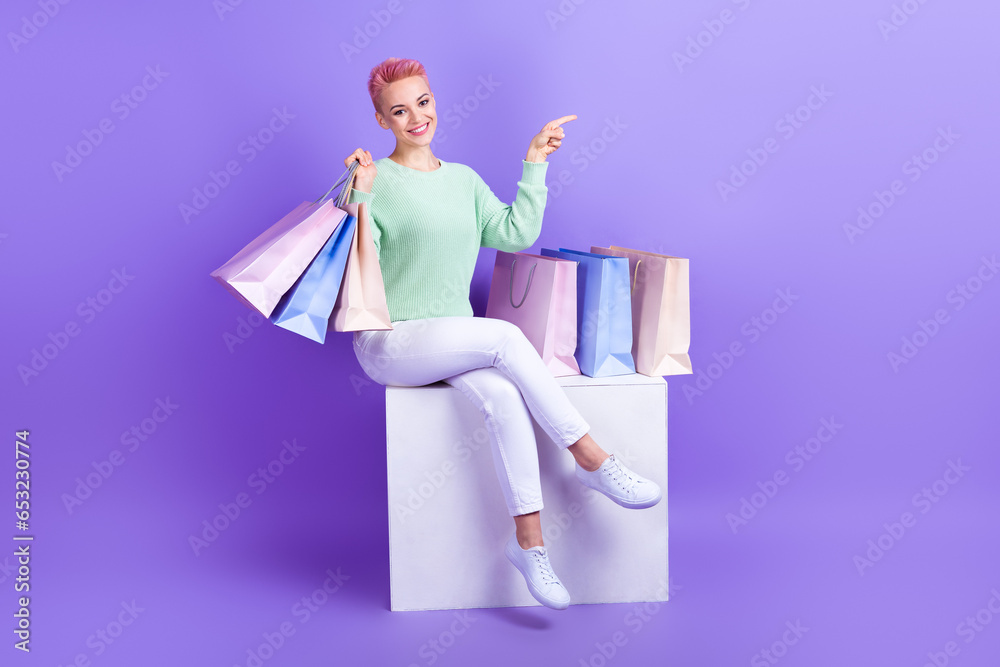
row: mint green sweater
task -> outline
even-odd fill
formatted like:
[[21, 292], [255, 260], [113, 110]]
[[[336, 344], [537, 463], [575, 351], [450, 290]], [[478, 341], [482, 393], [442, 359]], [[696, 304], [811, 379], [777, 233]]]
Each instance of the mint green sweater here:
[[523, 172], [513, 204], [504, 204], [473, 169], [465, 165], [441, 160], [439, 169], [426, 172], [402, 166], [387, 158], [374, 160], [377, 172], [370, 194], [351, 189], [349, 203], [366, 202], [384, 283], [390, 320], [395, 321], [444, 316], [474, 316], [468, 294], [480, 246], [513, 252], [523, 250], [533, 244], [540, 234], [547, 191], [545, 179], [548, 164], [523, 161]]

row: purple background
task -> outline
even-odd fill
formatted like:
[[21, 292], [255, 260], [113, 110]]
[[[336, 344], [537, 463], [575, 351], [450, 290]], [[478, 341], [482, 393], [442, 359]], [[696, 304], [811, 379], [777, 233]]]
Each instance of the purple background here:
[[[286, 620], [296, 629], [266, 665], [554, 664], [771, 665], [758, 651], [773, 646], [786, 665], [924, 665], [931, 654], [960, 666], [997, 664], [1000, 621], [986, 606], [999, 586], [997, 407], [999, 281], [986, 263], [1000, 250], [996, 213], [999, 6], [984, 0], [896, 3], [898, 30], [885, 31], [895, 9], [891, 0], [830, 2], [533, 2], [479, 3], [390, 2], [244, 2], [223, 12], [221, 2], [71, 2], [46, 21], [41, 3], [17, 0], [2, 7], [4, 216], [0, 224], [0, 273], [4, 285], [2, 433], [31, 429], [33, 653], [23, 656], [5, 631], [4, 664], [70, 665], [81, 653], [95, 665], [239, 664]], [[322, 346], [266, 323], [232, 344], [249, 312], [207, 275], [297, 203], [323, 193], [358, 145], [383, 158], [394, 143], [375, 123], [365, 84], [370, 67], [393, 54], [423, 61], [438, 102], [437, 156], [473, 167], [503, 200], [512, 200], [528, 142], [546, 121], [577, 113], [549, 167], [550, 195], [538, 248], [617, 244], [690, 258], [695, 376], [669, 377], [671, 602], [649, 607], [641, 624], [633, 605], [580, 605], [560, 614], [543, 608], [471, 609], [466, 633], [449, 637], [455, 612], [389, 612], [383, 390], [363, 377], [345, 333]], [[197, 557], [187, 540], [293, 439], [305, 450]], [[88, 498], [68, 511], [63, 498], [116, 449], [125, 460]], [[726, 517], [781, 470], [787, 483], [735, 532]], [[291, 610], [338, 568], [350, 579], [304, 623]], [[180, 210], [232, 159], [241, 170], [187, 223]], [[275, 107], [295, 116], [250, 162], [239, 146], [269, 123]], [[843, 426], [800, 470], [785, 455], [815, 436], [824, 417]], [[178, 407], [132, 452], [120, 440], [167, 398]], [[105, 118], [114, 128], [67, 174], [53, 168]], [[900, 195], [862, 234], [844, 230], [897, 179]], [[71, 322], [79, 327], [38, 374], [23, 380], [19, 371]], [[768, 159], [724, 198], [716, 184], [766, 145]], [[132, 601], [143, 610], [110, 646], [91, 640]], [[0, 557], [4, 627], [14, 609], [12, 539]], [[142, 83], [148, 67], [166, 74], [125, 117], [114, 101]], [[484, 250], [471, 289], [476, 315], [483, 315], [494, 251]], [[932, 504], [913, 497], [943, 478], [950, 461], [968, 469]], [[880, 538], [892, 547], [861, 573], [856, 561]], [[3, 457], [4, 498], [13, 499], [13, 447]], [[934, 162], [914, 181], [905, 163], [925, 151]], [[798, 297], [783, 314], [768, 312], [779, 289]], [[102, 292], [120, 268], [135, 277], [118, 293]], [[674, 57], [701, 34], [703, 48], [679, 67]], [[783, 653], [786, 622], [809, 630]], [[892, 367], [905, 339], [921, 344], [914, 357]], [[914, 518], [898, 540], [885, 532], [906, 511]], [[791, 136], [778, 121], [796, 110], [805, 119]], [[953, 133], [946, 153], [932, 149], [940, 127]], [[813, 86], [831, 94], [807, 108]], [[87, 298], [112, 299], [88, 315]], [[3, 529], [17, 534], [8, 504]]]

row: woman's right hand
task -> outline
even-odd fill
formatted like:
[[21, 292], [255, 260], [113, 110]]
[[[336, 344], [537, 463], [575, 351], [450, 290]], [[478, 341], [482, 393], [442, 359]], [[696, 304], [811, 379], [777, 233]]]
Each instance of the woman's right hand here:
[[353, 188], [361, 192], [370, 193], [372, 185], [377, 174], [377, 169], [374, 164], [371, 154], [367, 151], [359, 148], [344, 160], [345, 167], [350, 167], [352, 162], [357, 161], [359, 165], [355, 172], [353, 186]]

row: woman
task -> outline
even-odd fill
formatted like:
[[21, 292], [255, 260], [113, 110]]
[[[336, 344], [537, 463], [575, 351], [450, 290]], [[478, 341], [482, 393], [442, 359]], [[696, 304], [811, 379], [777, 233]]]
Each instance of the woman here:
[[519, 252], [534, 243], [540, 232], [546, 196], [546, 158], [559, 148], [566, 132], [559, 126], [576, 118], [573, 114], [550, 122], [530, 141], [513, 205], [504, 205], [470, 167], [437, 159], [429, 147], [437, 126], [435, 103], [423, 65], [414, 60], [390, 58], [372, 69], [368, 86], [378, 124], [395, 135], [396, 147], [388, 157], [376, 160], [361, 147], [345, 159], [345, 165], [358, 162], [349, 202], [366, 202], [384, 281], [392, 331], [355, 331], [353, 342], [358, 361], [369, 377], [383, 385], [418, 386], [443, 381], [459, 389], [485, 415], [496, 471], [516, 528], [505, 546], [505, 555], [522, 574], [534, 599], [551, 608], [566, 609], [570, 595], [552, 570], [543, 542], [539, 511], [542, 507], [537, 451], [531, 419], [532, 415], [554, 442], [574, 455], [578, 480], [628, 508], [655, 506], [662, 496], [658, 485], [635, 474], [602, 449], [588, 434], [589, 428], [519, 328], [503, 320], [473, 317], [468, 291], [480, 246]]

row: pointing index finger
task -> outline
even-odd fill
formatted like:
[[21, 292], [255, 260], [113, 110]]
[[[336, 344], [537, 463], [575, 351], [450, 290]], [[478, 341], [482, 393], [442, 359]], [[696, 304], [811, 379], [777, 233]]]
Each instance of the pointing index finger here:
[[577, 115], [568, 115], [552, 121], [548, 124], [548, 129], [554, 129], [558, 127], [564, 123], [577, 119]]

